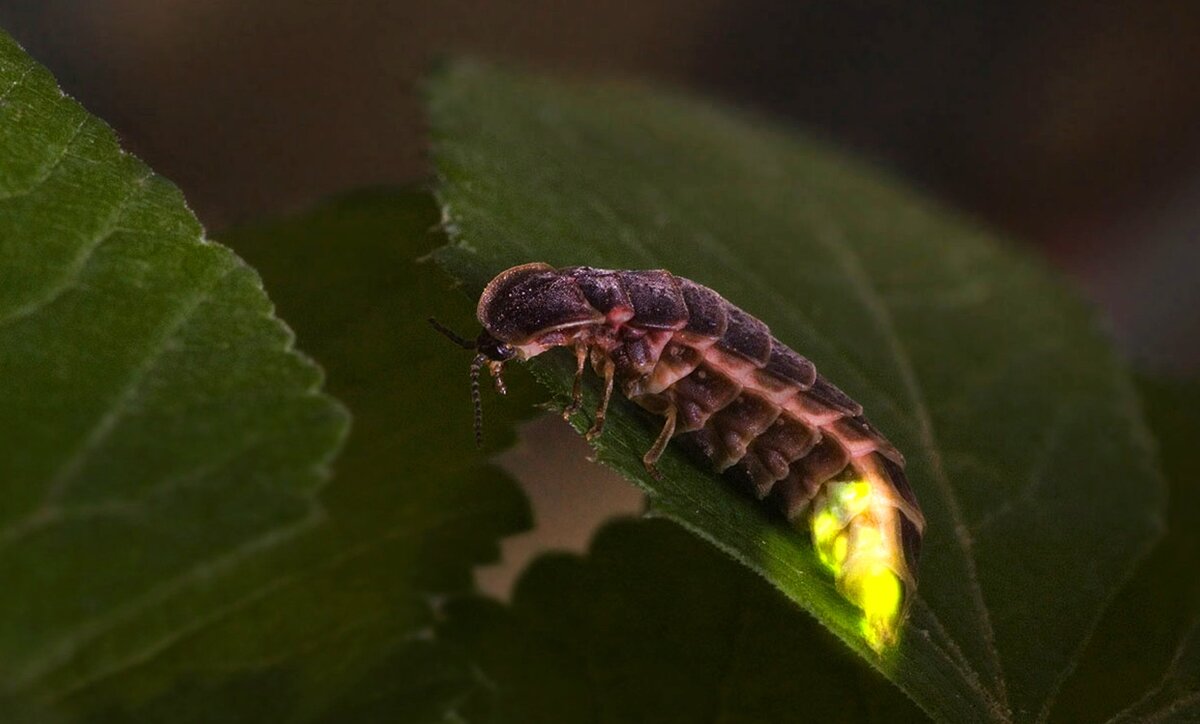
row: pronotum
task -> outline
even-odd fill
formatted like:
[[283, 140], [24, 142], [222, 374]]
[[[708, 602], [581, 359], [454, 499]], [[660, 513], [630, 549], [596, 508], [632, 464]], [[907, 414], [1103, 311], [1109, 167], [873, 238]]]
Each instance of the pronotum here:
[[816, 552], [844, 596], [862, 611], [862, 635], [878, 651], [894, 643], [905, 611], [915, 592], [917, 563], [924, 518], [904, 473], [902, 455], [867, 421], [860, 406], [817, 373], [813, 364], [771, 335], [767, 325], [708, 288], [664, 270], [616, 271], [584, 267], [556, 269], [541, 262], [506, 269], [486, 286], [476, 312], [483, 329], [475, 342], [466, 341], [435, 322], [434, 326], [461, 345], [478, 352], [470, 368], [477, 438], [481, 430], [479, 375], [485, 365], [503, 393], [502, 368], [510, 360], [527, 360], [555, 346], [573, 349], [577, 364], [573, 400], [563, 415], [568, 417], [581, 407], [583, 373], [589, 360], [605, 386], [588, 438], [600, 435], [615, 383], [628, 399], [664, 419], [660, 434], [642, 459], [650, 473], [657, 476], [656, 462], [672, 438], [680, 438], [755, 498], [770, 500], [791, 522], [809, 527]]

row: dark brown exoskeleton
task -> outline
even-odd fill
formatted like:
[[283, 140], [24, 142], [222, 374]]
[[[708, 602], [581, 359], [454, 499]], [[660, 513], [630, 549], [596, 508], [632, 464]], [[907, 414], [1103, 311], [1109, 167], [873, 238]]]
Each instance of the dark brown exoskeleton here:
[[863, 634], [877, 650], [894, 641], [898, 623], [915, 590], [915, 571], [925, 520], [904, 474], [904, 457], [864, 418], [861, 406], [824, 379], [811, 362], [772, 336], [767, 325], [706, 287], [663, 270], [614, 271], [584, 267], [556, 269], [540, 262], [509, 268], [489, 282], [478, 303], [477, 316], [484, 329], [472, 344], [435, 325], [461, 344], [478, 351], [472, 366], [472, 388], [479, 436], [479, 371], [486, 366], [502, 392], [502, 365], [509, 360], [526, 360], [554, 347], [570, 347], [578, 363], [573, 399], [564, 416], [570, 416], [581, 404], [582, 380], [588, 359], [605, 384], [588, 438], [600, 435], [615, 383], [627, 398], [665, 419], [661, 432], [642, 460], [656, 477], [655, 464], [672, 438], [681, 437], [756, 498], [771, 500], [791, 522], [806, 516], [819, 557], [833, 572], [840, 590], [864, 612]]

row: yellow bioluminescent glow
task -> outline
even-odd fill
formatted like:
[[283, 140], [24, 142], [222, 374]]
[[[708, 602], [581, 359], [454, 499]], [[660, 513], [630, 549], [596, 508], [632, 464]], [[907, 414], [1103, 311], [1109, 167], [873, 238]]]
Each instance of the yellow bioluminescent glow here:
[[840, 503], [844, 506], [849, 507], [861, 504], [865, 504], [869, 499], [871, 491], [868, 483], [860, 481], [841, 483], [837, 493]]
[[896, 630], [902, 599], [902, 587], [899, 577], [888, 567], [877, 562], [864, 569], [848, 573], [843, 588], [848, 598], [863, 610], [864, 618], [861, 628], [868, 644], [878, 651], [895, 642]]
[[814, 534], [814, 545], [820, 561], [834, 574], [835, 578], [839, 575], [844, 556], [837, 556], [838, 548], [845, 548], [848, 555], [849, 549], [849, 542], [846, 535], [840, 529], [836, 529], [829, 535], [825, 537], [819, 537]]
[[833, 557], [832, 568], [835, 570], [839, 569], [845, 561], [849, 553], [849, 540], [847, 535], [840, 535], [835, 539], [833, 549]]
[[813, 516], [811, 525], [813, 537], [818, 549], [832, 542], [833, 538], [840, 532], [844, 524], [838, 520], [837, 516], [831, 511], [825, 510], [817, 513]]
[[861, 632], [869, 645], [878, 652], [895, 643], [903, 599], [903, 582], [897, 572], [903, 565], [897, 542], [887, 535], [886, 516], [895, 515], [894, 508], [886, 501], [875, 500], [870, 485], [862, 481], [832, 481], [814, 498], [810, 524], [814, 547], [820, 560], [833, 574], [838, 588], [846, 598], [862, 610]]

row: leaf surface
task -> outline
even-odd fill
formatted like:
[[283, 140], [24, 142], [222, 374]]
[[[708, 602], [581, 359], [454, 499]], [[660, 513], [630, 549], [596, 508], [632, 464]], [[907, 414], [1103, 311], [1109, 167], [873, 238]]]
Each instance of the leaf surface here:
[[1171, 503], [1168, 518], [1168, 532], [1106, 612], [1073, 678], [1068, 682], [1052, 719], [1060, 721], [1200, 721], [1200, 574], [1200, 485], [1200, 450], [1195, 443], [1200, 437], [1200, 382], [1163, 379], [1147, 379], [1138, 384], [1146, 403], [1148, 421], [1160, 445], [1163, 465], [1170, 484]]
[[[438, 600], [472, 591], [471, 568], [496, 557], [498, 538], [529, 526], [528, 503], [515, 485], [474, 447], [466, 372], [470, 356], [430, 329], [425, 318], [433, 314], [452, 326], [463, 326], [452, 310], [459, 298], [436, 267], [415, 262], [442, 238], [429, 234], [437, 215], [428, 194], [380, 191], [349, 196], [294, 218], [233, 231], [221, 237], [260, 270], [303, 345], [326, 363], [329, 389], [353, 411], [355, 422], [332, 482], [319, 498], [325, 514], [319, 525], [214, 582], [212, 596], [223, 603], [216, 615], [198, 617], [166, 646], [92, 685], [72, 690], [70, 709], [99, 720], [242, 721], [372, 720], [372, 702], [392, 694], [412, 707], [389, 706], [388, 717], [401, 721], [439, 720], [474, 683], [463, 661], [421, 645], [430, 636]], [[527, 414], [529, 397], [518, 384], [511, 393], [517, 399], [489, 406], [489, 450], [501, 449], [512, 438], [506, 413]], [[384, 681], [372, 679], [372, 672], [396, 661], [406, 662], [412, 676]]]
[[761, 578], [683, 530], [663, 520], [621, 520], [602, 527], [584, 558], [565, 554], [545, 554], [523, 574], [510, 607], [479, 598], [451, 602], [437, 634], [444, 645], [459, 647], [487, 683], [462, 708], [466, 720], [500, 722], [741, 722], [860, 721], [897, 722], [926, 720], [919, 709], [876, 673], [861, 665], [829, 634]]
[[[346, 411], [321, 391], [322, 371], [293, 348], [293, 333], [276, 318], [255, 272], [227, 249], [207, 240], [176, 188], [119, 148], [110, 129], [63, 95], [49, 74], [0, 31], [0, 447], [0, 675], [3, 694], [16, 699], [54, 698], [65, 690], [48, 682], [83, 682], [143, 656], [182, 632], [210, 608], [193, 608], [195, 597], [226, 570], [314, 525], [322, 513], [315, 497], [347, 427]], [[185, 616], [162, 613], [172, 608], [189, 612]], [[95, 652], [84, 665], [83, 651]]]
[[[336, 465], [339, 480], [326, 486], [332, 459], [346, 438], [348, 411], [321, 391], [323, 372], [293, 348], [293, 332], [278, 319], [256, 272], [227, 248], [208, 240], [176, 189], [119, 148], [110, 130], [61, 93], [49, 74], [0, 33], [0, 441], [0, 616], [0, 708], [6, 721], [295, 721], [369, 710], [355, 687], [379, 662], [397, 654], [422, 663], [421, 676], [395, 684], [416, 691], [430, 717], [451, 711], [471, 675], [459, 659], [425, 657], [413, 641], [431, 626], [435, 600], [471, 590], [471, 567], [496, 556], [496, 538], [529, 524], [526, 499], [472, 445], [464, 353], [431, 331], [424, 320], [458, 301], [438, 273], [414, 261], [442, 240], [428, 232], [438, 217], [427, 193], [377, 192], [333, 203], [312, 214], [231, 234], [229, 239], [262, 270], [307, 349], [329, 363], [328, 386], [355, 411], [356, 427]], [[493, 450], [505, 442], [503, 414], [493, 429]], [[495, 411], [523, 409], [520, 400]]]
[[[656, 433], [654, 421], [624, 401], [616, 405], [597, 455], [647, 491], [654, 513], [675, 520], [761, 574], [941, 720], [1029, 720], [1045, 717], [1105, 606], [1162, 529], [1165, 490], [1130, 382], [1085, 305], [1051, 272], [993, 235], [875, 172], [818, 144], [705, 104], [623, 84], [564, 84], [468, 63], [448, 65], [429, 85], [429, 100], [444, 219], [452, 241], [437, 257], [473, 294], [502, 269], [529, 261], [614, 268], [664, 268], [707, 285], [769, 324], [776, 336], [816, 362], [827, 377], [863, 404], [872, 420], [908, 457], [908, 472], [928, 519], [918, 595], [900, 647], [878, 659], [858, 637], [856, 614], [836, 591], [814, 557], [805, 534], [784, 529], [708, 471], [673, 450], [662, 460], [663, 481], [648, 479], [639, 460]], [[534, 363], [534, 372], [565, 400], [573, 366], [564, 353]]]

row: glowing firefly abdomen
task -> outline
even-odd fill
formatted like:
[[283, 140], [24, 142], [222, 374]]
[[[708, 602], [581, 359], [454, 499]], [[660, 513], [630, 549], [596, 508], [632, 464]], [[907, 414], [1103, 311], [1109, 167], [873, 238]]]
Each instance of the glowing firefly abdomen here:
[[488, 284], [479, 302], [478, 317], [485, 330], [473, 346], [481, 351], [475, 368], [486, 362], [497, 377], [502, 363], [512, 358], [527, 359], [555, 346], [573, 348], [578, 362], [574, 409], [579, 406], [581, 375], [587, 359], [606, 382], [605, 395], [590, 435], [599, 434], [614, 380], [629, 399], [665, 419], [661, 434], [643, 459], [650, 471], [668, 442], [677, 437], [710, 461], [715, 468], [754, 497], [771, 503], [791, 522], [808, 526], [819, 559], [831, 570], [839, 590], [863, 612], [863, 634], [876, 650], [894, 642], [903, 612], [915, 592], [917, 560], [925, 521], [905, 475], [903, 457], [865, 417], [861, 406], [819, 375], [812, 363], [771, 335], [767, 325], [706, 287], [663, 270], [617, 271], [580, 267], [557, 269], [544, 264], [527, 264], [504, 271]]

